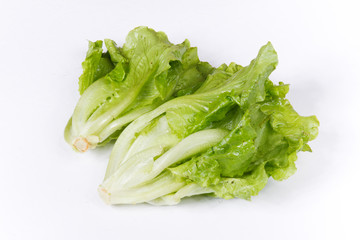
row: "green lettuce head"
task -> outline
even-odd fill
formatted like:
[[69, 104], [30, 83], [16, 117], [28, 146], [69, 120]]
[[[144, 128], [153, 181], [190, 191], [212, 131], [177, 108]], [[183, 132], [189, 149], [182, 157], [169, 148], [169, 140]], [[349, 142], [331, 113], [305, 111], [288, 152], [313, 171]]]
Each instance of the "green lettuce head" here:
[[281, 83], [275, 86], [268, 78], [278, 63], [277, 54], [269, 42], [260, 49], [257, 57], [246, 67], [232, 63], [228, 66], [224, 64], [211, 73], [203, 84], [192, 94], [175, 98], [142, 115], [125, 128], [116, 142], [109, 161], [104, 181], [99, 188], [100, 195], [108, 204], [129, 204], [145, 202], [162, 205], [176, 204], [184, 197], [200, 194], [208, 194], [227, 199], [236, 197], [246, 199], [257, 194], [266, 184], [270, 176], [277, 180], [286, 179], [296, 171], [295, 162], [298, 151], [311, 151], [308, 143], [317, 136], [319, 123], [315, 116], [305, 117], [298, 115], [285, 97], [289, 89], [288, 85]]
[[65, 129], [65, 139], [77, 151], [84, 152], [88, 149], [105, 144], [112, 139], [116, 139], [124, 127], [143, 114], [154, 109], [170, 99], [178, 96], [191, 94], [197, 89], [213, 69], [208, 63], [198, 61], [197, 48], [191, 47], [188, 40], [176, 45], [170, 43], [166, 35], [162, 32], [157, 32], [146, 27], [137, 27], [128, 34], [125, 44], [118, 48], [114, 41], [106, 39], [105, 44], [107, 51], [103, 53], [103, 41], [89, 42], [89, 48], [85, 60], [82, 64], [83, 72], [79, 79], [79, 91], [81, 96]]

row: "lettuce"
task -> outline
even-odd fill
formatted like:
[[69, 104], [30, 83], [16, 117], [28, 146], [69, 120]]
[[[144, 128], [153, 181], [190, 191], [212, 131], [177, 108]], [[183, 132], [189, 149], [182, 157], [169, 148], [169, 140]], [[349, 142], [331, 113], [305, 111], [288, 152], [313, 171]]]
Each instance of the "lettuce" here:
[[82, 64], [83, 72], [79, 79], [79, 91], [81, 96], [65, 129], [65, 140], [77, 151], [84, 152], [90, 148], [105, 144], [112, 139], [116, 139], [124, 127], [143, 114], [152, 110], [174, 97], [191, 94], [199, 88], [213, 68], [207, 63], [199, 61], [196, 48], [191, 47], [188, 40], [176, 45], [169, 42], [167, 36], [162, 32], [157, 32], [146, 27], [137, 27], [128, 34], [125, 44], [120, 48], [110, 39], [104, 40], [107, 51], [103, 52], [103, 41], [89, 42], [89, 48], [86, 58]]
[[[181, 94], [150, 111], [139, 116], [123, 130], [116, 142], [110, 157], [103, 183], [99, 187], [100, 196], [109, 204], [130, 204], [146, 202], [153, 204], [164, 205], [176, 204], [184, 197], [201, 194], [206, 194], [227, 199], [236, 198], [248, 199], [257, 194], [267, 184], [269, 177], [279, 180], [286, 179], [296, 172], [295, 162], [298, 151], [312, 151], [308, 143], [317, 136], [319, 123], [315, 116], [303, 117], [296, 112], [286, 98], [289, 86], [282, 83], [275, 85], [268, 79], [278, 62], [277, 55], [272, 45], [269, 43], [261, 48], [256, 58], [246, 68], [236, 64], [222, 65], [208, 75], [204, 83], [192, 94]], [[182, 87], [186, 93], [188, 87]], [[183, 62], [178, 60], [178, 65]]]
[[286, 179], [296, 172], [295, 162], [300, 151], [312, 151], [308, 143], [315, 139], [318, 133], [319, 122], [315, 116], [301, 117], [286, 98], [290, 86], [282, 82], [275, 84], [268, 78], [278, 64], [277, 54], [270, 42], [261, 47], [257, 56], [245, 67], [234, 63], [224, 64], [215, 69], [207, 63], [199, 60], [196, 47], [191, 47], [188, 39], [179, 44], [171, 44], [164, 32], [157, 32], [146, 27], [137, 27], [129, 33], [122, 47], [118, 47], [114, 41], [109, 39], [90, 42], [86, 57], [82, 64], [83, 72], [79, 79], [80, 98], [65, 129], [65, 139], [76, 151], [83, 152], [95, 147], [104, 145], [116, 138], [103, 181], [98, 190], [100, 195], [107, 204], [123, 204], [148, 203], [158, 205], [171, 205], [179, 203], [183, 197], [204, 194], [225, 199], [240, 198], [249, 200], [264, 188], [270, 177], [279, 181]]

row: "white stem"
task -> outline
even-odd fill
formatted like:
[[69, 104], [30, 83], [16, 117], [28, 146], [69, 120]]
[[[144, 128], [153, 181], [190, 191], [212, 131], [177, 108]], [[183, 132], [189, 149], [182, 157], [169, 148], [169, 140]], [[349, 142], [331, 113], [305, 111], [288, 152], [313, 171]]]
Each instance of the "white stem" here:
[[[105, 179], [109, 177], [120, 165], [123, 162], [129, 157], [128, 153], [131, 146], [136, 138], [136, 135], [148, 125], [151, 121], [165, 112], [169, 109], [181, 107], [183, 105], [187, 106], [195, 103], [192, 95], [188, 95], [171, 100], [163, 104], [152, 111], [145, 114], [138, 118], [125, 128], [117, 140], [113, 148], [105, 175]], [[198, 94], [199, 97], [203, 95]]]
[[123, 162], [124, 157], [128, 152], [132, 143], [136, 139], [136, 134], [149, 124], [152, 120], [163, 113], [166, 109], [166, 103], [152, 111], [145, 114], [138, 118], [134, 121], [127, 127], [124, 130], [117, 140], [114, 146], [109, 160], [108, 165], [106, 170], [105, 179], [114, 173], [119, 165]]
[[130, 188], [132, 187], [150, 180], [154, 178], [162, 172], [166, 168], [170, 166], [175, 163], [179, 162], [185, 159], [189, 158], [194, 155], [202, 152], [218, 143], [228, 134], [228, 130], [218, 129], [206, 129], [208, 130], [203, 130], [190, 135], [184, 139], [165, 153], [154, 162], [152, 167], [149, 172], [149, 166], [144, 167], [142, 170], [138, 162], [134, 162], [130, 158], [126, 163], [131, 161], [132, 167], [125, 172], [124, 173], [126, 181], [121, 184], [126, 188]]
[[72, 128], [74, 136], [78, 137], [89, 117], [93, 112], [107, 97], [111, 96], [114, 92], [113, 87], [109, 84], [109, 80], [105, 78], [102, 78], [91, 84], [87, 90], [83, 94], [79, 100], [74, 110], [72, 118]]
[[111, 204], [133, 204], [147, 202], [160, 197], [177, 191], [187, 183], [183, 180], [178, 179], [170, 173], [164, 173], [162, 175], [145, 185], [130, 189], [123, 190], [115, 189], [108, 189], [103, 186], [99, 186], [98, 190], [101, 197], [106, 203]]
[[111, 103], [112, 107], [103, 113], [103, 109], [98, 109], [98, 112], [99, 110], [101, 114], [96, 114], [96, 110], [92, 115], [87, 121], [83, 128], [81, 130], [80, 135], [86, 135], [84, 134], [92, 135], [97, 134], [110, 122], [118, 117], [132, 102], [135, 98], [136, 96], [136, 92], [131, 92], [131, 91], [125, 96], [127, 97], [121, 97], [113, 100], [118, 102], [117, 104], [113, 103], [112, 104]]
[[207, 188], [202, 187], [195, 183], [191, 183], [183, 187], [175, 193], [166, 195], [148, 202], [149, 203], [153, 205], [174, 205], [178, 204], [181, 200], [182, 198], [187, 197], [204, 194], [211, 193], [215, 191], [213, 189]]
[[138, 134], [138, 135], [127, 152], [122, 161], [122, 163], [128, 162], [133, 156], [146, 149], [156, 146], [162, 146], [167, 149], [171, 148], [177, 144], [180, 140], [172, 131], [168, 124], [166, 116], [161, 116], [152, 126], [150, 130], [149, 128], [146, 132]]
[[105, 140], [106, 139], [112, 134], [123, 127], [124, 126], [129, 123], [136, 119], [145, 113], [150, 111], [154, 109], [156, 106], [154, 105], [150, 105], [130, 112], [127, 114], [113, 121], [102, 130], [99, 135], [100, 141], [100, 142]]
[[174, 147], [172, 148], [155, 161], [154, 165], [153, 170], [156, 175], [163, 171], [166, 168], [175, 163], [190, 157], [198, 153], [200, 153], [220, 142], [229, 132], [227, 130], [219, 129], [207, 129], [194, 133], [190, 135], [184, 139]]
[[[142, 168], [148, 168], [150, 172], [153, 165], [153, 158], [159, 155], [163, 152], [163, 147], [159, 145], [158, 145], [151, 148], [149, 148], [137, 154], [132, 157], [131, 161], [125, 162], [110, 176], [105, 180], [103, 181], [102, 186], [106, 187], [108, 189], [124, 189], [123, 186], [123, 182], [129, 181], [128, 180], [128, 178], [135, 177], [128, 174], [129, 170], [129, 168], [133, 167], [133, 163]], [[131, 168], [130, 171], [132, 173], [134, 173]]]

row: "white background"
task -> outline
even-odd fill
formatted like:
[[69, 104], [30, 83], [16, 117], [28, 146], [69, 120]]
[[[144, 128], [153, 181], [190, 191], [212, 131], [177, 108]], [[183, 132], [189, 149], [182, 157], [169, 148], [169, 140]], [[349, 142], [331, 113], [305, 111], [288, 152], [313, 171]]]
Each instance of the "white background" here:
[[[360, 103], [359, 98], [360, 64], [359, 7], [355, 1], [275, 1], [154, 1], [1, 1], [0, 14], [0, 105], [0, 239], [231, 239], [359, 239], [359, 165]], [[283, 81], [291, 84], [289, 99], [301, 115], [316, 114], [321, 123], [319, 136], [311, 145], [314, 153], [301, 153], [297, 162], [298, 172], [288, 180], [281, 182], [270, 181], [263, 191], [251, 201], [202, 198], [186, 199], [179, 205], [171, 207], [156, 207], [145, 204], [113, 207], [105, 205], [97, 195], [97, 186], [102, 180], [111, 146], [82, 154], [75, 153], [63, 140], [63, 129], [78, 99], [77, 84], [87, 47], [87, 40], [111, 38], [122, 44], [128, 32], [137, 25], [145, 25], [166, 32], [172, 42], [178, 43], [188, 38], [193, 46], [198, 46], [200, 58], [215, 66], [233, 61], [246, 66], [264, 43], [270, 40], [279, 54], [279, 68], [270, 76], [274, 82]]]

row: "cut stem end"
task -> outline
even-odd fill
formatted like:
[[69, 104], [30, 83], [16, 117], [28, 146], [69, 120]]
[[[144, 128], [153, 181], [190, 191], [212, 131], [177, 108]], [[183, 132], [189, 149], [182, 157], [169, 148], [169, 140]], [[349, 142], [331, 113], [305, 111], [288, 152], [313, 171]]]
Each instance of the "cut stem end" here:
[[73, 147], [80, 152], [86, 152], [89, 148], [90, 145], [86, 138], [80, 137], [76, 139], [75, 140], [73, 143]]
[[98, 188], [98, 192], [100, 196], [105, 203], [109, 205], [111, 204], [111, 195], [104, 187], [100, 185]]

